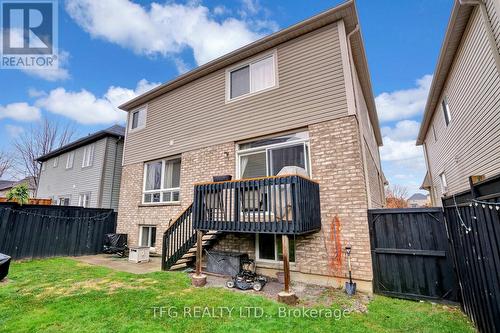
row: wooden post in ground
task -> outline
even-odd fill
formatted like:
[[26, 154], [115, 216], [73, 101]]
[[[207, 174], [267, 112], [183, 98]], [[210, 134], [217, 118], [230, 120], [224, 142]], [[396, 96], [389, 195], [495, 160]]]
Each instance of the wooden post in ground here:
[[284, 280], [284, 290], [278, 294], [278, 299], [279, 301], [287, 304], [292, 305], [296, 304], [298, 299], [294, 292], [290, 289], [290, 277], [289, 254], [289, 240], [288, 235], [282, 235], [282, 246], [283, 258]]
[[206, 275], [202, 274], [201, 268], [202, 262], [202, 251], [203, 233], [201, 230], [197, 230], [197, 234], [196, 261], [196, 266], [195, 273], [192, 277], [192, 284], [197, 287], [201, 287], [205, 285], [206, 283]]

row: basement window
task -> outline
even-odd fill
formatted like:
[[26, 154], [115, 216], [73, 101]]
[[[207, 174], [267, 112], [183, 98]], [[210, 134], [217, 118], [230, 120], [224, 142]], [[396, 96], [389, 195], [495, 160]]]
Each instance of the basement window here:
[[[257, 260], [263, 261], [282, 262], [283, 258], [282, 243], [282, 235], [266, 234], [258, 234], [256, 238], [256, 256]], [[289, 238], [289, 262], [295, 262], [295, 242], [294, 238]]]
[[154, 250], [156, 243], [156, 226], [140, 226], [139, 235], [139, 239], [140, 241], [139, 246], [146, 246], [150, 247], [150, 249]]

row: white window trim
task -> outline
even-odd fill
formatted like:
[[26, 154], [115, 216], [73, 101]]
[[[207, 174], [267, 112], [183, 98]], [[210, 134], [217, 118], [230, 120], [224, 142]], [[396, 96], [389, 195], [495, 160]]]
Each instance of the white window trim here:
[[238, 145], [238, 149], [236, 153], [236, 179], [241, 179], [240, 160], [242, 156], [265, 152], [266, 156], [266, 176], [270, 176], [269, 166], [267, 162], [268, 155], [270, 150], [277, 148], [290, 146], [294, 146], [298, 145], [302, 143], [305, 149], [307, 148], [308, 155], [307, 157], [306, 170], [311, 178], [313, 177], [312, 173], [311, 164], [311, 154], [310, 149], [309, 138], [307, 139], [300, 139], [292, 141], [282, 143], [274, 144], [258, 147], [245, 149], [240, 150]]
[[[259, 263], [259, 262], [264, 263], [270, 263], [274, 264], [279, 263], [283, 263], [283, 261], [282, 260], [278, 260], [264, 259], [260, 258], [259, 241], [259, 234], [256, 234], [255, 241], [255, 254], [256, 262]], [[273, 233], [274, 237], [274, 253], [275, 258], [278, 258], [278, 246], [276, 246], [276, 239], [277, 235]], [[296, 261], [290, 261], [290, 263], [295, 264]], [[296, 244], [293, 245], [296, 246]]]
[[45, 171], [46, 169], [46, 161], [45, 161], [41, 163], [41, 171]]
[[[452, 120], [451, 112], [447, 96], [444, 96], [442, 100], [441, 106], [443, 110], [446, 115], [444, 115], [445, 119], [445, 124], [447, 128], [450, 124], [451, 124]], [[446, 122], [446, 117], [448, 120], [448, 122]]]
[[[445, 171], [441, 171], [443, 172], [439, 173], [439, 178], [441, 186], [441, 190], [443, 194], [448, 192], [448, 186]], [[444, 182], [443, 180], [444, 178]]]
[[[93, 143], [84, 147], [82, 164], [82, 168], [86, 168], [91, 167], [93, 166], [95, 151], [95, 144]], [[90, 149], [92, 154], [91, 155], [90, 160], [88, 165], [86, 165], [87, 155], [88, 149]]]
[[[141, 130], [145, 128], [147, 122], [147, 118], [148, 104], [141, 106], [129, 112], [128, 118], [127, 121], [127, 129], [129, 133], [133, 133]], [[137, 112], [144, 112], [144, 122], [142, 125], [135, 128], [132, 128], [132, 115]]]
[[[73, 168], [74, 164], [75, 152], [73, 151], [67, 154], [66, 164], [65, 168], [66, 170], [71, 169]], [[71, 163], [69, 166], [70, 156], [71, 158]]]
[[[158, 232], [158, 229], [156, 225], [139, 225], [139, 246], [146, 246], [142, 244], [143, 229], [146, 228], [156, 228], [156, 232]], [[157, 248], [149, 246], [150, 250], [150, 251], [155, 252]], [[151, 231], [149, 234], [148, 241], [150, 245], [151, 243]], [[155, 246], [156, 244], [156, 239], [155, 241]]]
[[[176, 156], [168, 158], [150, 161], [144, 163], [143, 174], [142, 200], [141, 201], [143, 205], [147, 205], [170, 204], [179, 204], [181, 198], [180, 187], [172, 188], [163, 188], [164, 182], [165, 173], [164, 171], [166, 162], [177, 159], [181, 159], [181, 168], [182, 166], [182, 160], [181, 156]], [[147, 171], [147, 165], [151, 163], [157, 162], [162, 161], [161, 174], [161, 188], [153, 190], [145, 190]], [[168, 192], [172, 193], [173, 192], [179, 192], [179, 200], [175, 201], [161, 201], [163, 194]], [[160, 193], [160, 202], [145, 202], [144, 198], [146, 194], [150, 193]]]
[[[269, 52], [265, 53], [246, 60], [226, 69], [225, 74], [225, 97], [226, 95], [225, 103], [231, 103], [237, 101], [262, 93], [275, 89], [279, 88], [278, 62], [277, 48]], [[252, 92], [233, 98], [232, 99], [230, 93], [231, 89], [230, 74], [234, 71], [241, 68], [264, 59], [271, 56], [272, 56], [274, 61], [274, 85], [271, 87], [263, 89], [258, 91]], [[251, 76], [250, 81], [251, 83]]]
[[54, 158], [53, 161], [53, 168], [57, 168], [59, 164], [59, 156], [58, 156]]
[[61, 199], [68, 199], [69, 201], [68, 207], [69, 206], [71, 206], [71, 195], [60, 195], [62, 196], [58, 196], [57, 201], [57, 205], [61, 205], [60, 204]]
[[[86, 208], [89, 208], [90, 204], [91, 196], [91, 192], [84, 192], [79, 194], [78, 206]], [[88, 196], [88, 200], [89, 206], [83, 206], [83, 198], [84, 196]]]

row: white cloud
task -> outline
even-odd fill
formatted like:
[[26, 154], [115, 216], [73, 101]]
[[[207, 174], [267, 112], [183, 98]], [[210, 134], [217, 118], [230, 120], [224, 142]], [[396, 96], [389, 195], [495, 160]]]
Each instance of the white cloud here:
[[51, 91], [44, 97], [37, 100], [35, 104], [39, 107], [43, 108], [50, 112], [64, 116], [74, 120], [82, 124], [105, 124], [123, 122], [126, 118], [126, 113], [118, 108], [119, 105], [149, 90], [158, 85], [158, 83], [151, 83], [142, 78], [138, 83], [135, 89], [111, 86], [102, 97], [97, 97], [90, 92], [84, 89], [76, 92], [68, 91], [61, 87], [55, 89]]
[[175, 56], [186, 48], [192, 49], [196, 63], [201, 65], [263, 36], [262, 32], [245, 20], [228, 17], [221, 21], [216, 21], [208, 8], [198, 3], [177, 4], [169, 2], [163, 4], [153, 3], [147, 8], [127, 0], [109, 0], [103, 1], [81, 0], [67, 0], [66, 9], [69, 15], [85, 30], [94, 38], [100, 38], [132, 50], [138, 54], [148, 55]]
[[8, 118], [19, 121], [23, 121], [27, 122], [37, 120], [41, 118], [41, 112], [39, 108], [34, 106], [30, 106], [30, 105], [24, 102], [18, 103], [12, 103], [5, 106], [0, 105], [0, 119]]
[[54, 81], [65, 80], [69, 78], [70, 76], [69, 72], [67, 68], [69, 57], [69, 53], [65, 51], [60, 51], [58, 55], [58, 67], [56, 68], [45, 69], [39, 68], [35, 69], [27, 68], [22, 68], [22, 71], [32, 76], [40, 78], [49, 81]]
[[389, 137], [383, 137], [384, 145], [380, 148], [381, 159], [385, 161], [407, 160], [410, 159], [419, 158], [423, 156], [421, 146], [416, 146], [414, 140], [410, 140], [400, 141], [394, 140]]
[[415, 140], [418, 134], [420, 123], [416, 121], [412, 120], [403, 120], [396, 123], [395, 127], [384, 126], [381, 130], [383, 135], [388, 137], [394, 140], [408, 140], [412, 139]]
[[189, 65], [184, 61], [180, 58], [179, 59], [178, 57], [174, 59], [174, 62], [177, 70], [179, 74], [183, 74], [189, 71], [190, 69]]
[[5, 124], [5, 129], [9, 136], [9, 137], [14, 138], [16, 138], [24, 132], [24, 128], [19, 126], [8, 124], [6, 126]]
[[432, 80], [432, 75], [425, 75], [416, 81], [416, 88], [386, 92], [382, 93], [375, 98], [379, 118], [381, 122], [387, 121], [391, 121], [410, 118], [414, 116], [422, 114], [425, 107], [427, 97]]
[[34, 88], [30, 88], [29, 87], [28, 92], [29, 97], [35, 98], [43, 96], [47, 95], [46, 94], [46, 92], [42, 90], [39, 90]]

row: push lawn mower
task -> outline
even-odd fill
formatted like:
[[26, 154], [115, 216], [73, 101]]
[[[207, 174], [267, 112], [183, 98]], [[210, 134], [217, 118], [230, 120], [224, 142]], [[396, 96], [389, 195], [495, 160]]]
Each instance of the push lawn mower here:
[[252, 289], [256, 291], [261, 291], [267, 282], [267, 279], [263, 276], [257, 275], [255, 261], [251, 259], [247, 259], [241, 261], [241, 269], [239, 273], [230, 280], [226, 281], [226, 287], [231, 288], [235, 287], [242, 290], [247, 290]]

